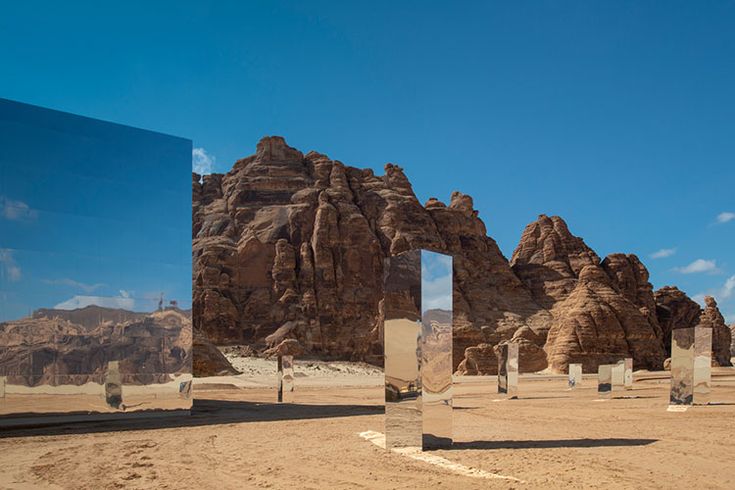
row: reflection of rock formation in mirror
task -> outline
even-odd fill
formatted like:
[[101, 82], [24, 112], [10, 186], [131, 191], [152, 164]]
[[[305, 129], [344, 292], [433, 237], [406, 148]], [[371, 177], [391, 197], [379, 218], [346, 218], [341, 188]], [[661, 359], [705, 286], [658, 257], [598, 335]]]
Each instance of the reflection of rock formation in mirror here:
[[693, 401], [694, 369], [694, 353], [695, 335], [694, 328], [685, 328], [672, 331], [671, 358], [671, 378], [670, 405], [691, 405]]
[[289, 355], [279, 355], [277, 358], [277, 401], [280, 403], [293, 403], [294, 399], [294, 381], [293, 360], [293, 356]]
[[508, 398], [513, 399], [518, 398], [519, 354], [519, 348], [518, 344], [512, 343], [504, 343], [496, 346], [496, 354], [498, 358], [498, 393], [506, 394]]
[[[41, 310], [26, 318], [0, 323], [0, 375], [7, 380], [6, 394], [0, 407], [0, 415], [36, 413], [149, 410], [158, 408], [189, 409], [191, 401], [191, 388], [185, 384], [191, 379], [192, 345], [192, 328], [189, 313], [176, 309], [168, 309], [148, 314], [94, 307], [78, 310]], [[90, 309], [100, 322], [94, 324]], [[103, 403], [93, 401], [97, 396]]]

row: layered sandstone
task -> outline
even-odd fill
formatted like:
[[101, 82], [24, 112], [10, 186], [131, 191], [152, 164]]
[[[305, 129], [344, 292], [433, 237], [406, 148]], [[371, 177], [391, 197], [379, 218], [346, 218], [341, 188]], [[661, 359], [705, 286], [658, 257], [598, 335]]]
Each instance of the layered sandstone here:
[[725, 321], [717, 306], [716, 300], [710, 296], [705, 296], [705, 307], [700, 317], [698, 327], [712, 328], [712, 356], [713, 364], [720, 366], [732, 366], [730, 359], [731, 332], [725, 323]]
[[594, 371], [599, 364], [615, 362], [625, 357], [633, 357], [636, 367], [660, 369], [665, 357], [662, 342], [662, 333], [656, 315], [655, 301], [647, 270], [635, 255], [613, 254], [600, 261], [599, 256], [579, 237], [573, 235], [560, 217], [541, 215], [537, 220], [527, 226], [511, 259], [512, 269], [531, 291], [535, 299], [551, 311], [553, 320], [545, 346], [551, 371], [565, 372], [569, 363], [582, 363], [584, 371]]
[[372, 171], [350, 167], [313, 151], [305, 155], [287, 145], [281, 137], [266, 137], [258, 143], [256, 154], [238, 161], [227, 175], [193, 176], [194, 322], [215, 344], [248, 343], [261, 352], [269, 347], [266, 339], [287, 324], [286, 333], [279, 338], [297, 338], [308, 356], [381, 362], [379, 303], [383, 294], [383, 258], [411, 249], [424, 248], [451, 254], [456, 262], [454, 367], [462, 360], [466, 348], [487, 341], [494, 344], [511, 338], [521, 326], [532, 330], [542, 347], [550, 319], [548, 312], [538, 305], [522, 282], [514, 275], [498, 247], [488, 234], [469, 196], [454, 192], [448, 205], [434, 198], [421, 206], [400, 166], [386, 164], [384, 176], [376, 176]]
[[654, 292], [654, 298], [656, 305], [656, 310], [660, 325], [662, 329], [664, 346], [667, 357], [671, 357], [671, 333], [674, 329], [695, 327], [699, 322], [702, 310], [699, 304], [690, 298], [682, 291], [675, 287], [670, 286], [666, 286]]

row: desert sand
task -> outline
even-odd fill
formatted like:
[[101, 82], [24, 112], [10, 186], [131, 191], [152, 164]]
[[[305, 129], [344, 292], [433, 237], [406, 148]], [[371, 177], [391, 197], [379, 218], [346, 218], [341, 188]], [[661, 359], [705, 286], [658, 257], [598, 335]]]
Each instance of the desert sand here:
[[[0, 431], [0, 488], [8, 488], [354, 488], [660, 488], [733, 488], [735, 480], [731, 469], [735, 431], [735, 368], [713, 369], [713, 405], [689, 408], [686, 412], [667, 412], [669, 380], [666, 372], [636, 372], [634, 390], [613, 393], [621, 398], [598, 401], [595, 376], [585, 375], [584, 385], [573, 391], [567, 390], [565, 376], [521, 375], [518, 400], [507, 400], [496, 393], [496, 377], [456, 377], [454, 388], [454, 448], [423, 453], [429, 461], [413, 459], [410, 455], [387, 452], [375, 444], [383, 433], [382, 374], [371, 366], [299, 361], [296, 365], [296, 403], [277, 405], [273, 361], [250, 361], [249, 375], [196, 379], [193, 415], [143, 421], [105, 422]], [[461, 466], [460, 470], [436, 464], [436, 460]]]

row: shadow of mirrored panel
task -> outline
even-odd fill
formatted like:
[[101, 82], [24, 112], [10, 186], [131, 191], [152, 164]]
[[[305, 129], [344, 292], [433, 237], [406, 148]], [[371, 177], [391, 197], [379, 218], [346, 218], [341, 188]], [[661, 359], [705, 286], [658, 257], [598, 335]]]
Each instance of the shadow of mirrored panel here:
[[670, 367], [671, 371], [671, 378], [670, 405], [691, 405], [693, 401], [694, 389], [695, 328], [685, 328], [672, 330], [672, 354]]
[[453, 406], [452, 389], [453, 264], [451, 256], [424, 250], [421, 250], [421, 309], [422, 315], [421, 330], [421, 369], [420, 374], [422, 390], [423, 441], [422, 445], [424, 449], [447, 447], [452, 445], [452, 410]]
[[278, 356], [277, 363], [277, 369], [278, 403], [294, 403], [294, 379], [293, 356]]
[[693, 380], [693, 404], [698, 405], [705, 405], [709, 403], [710, 399], [711, 370], [712, 358], [712, 329], [704, 327], [695, 327], [694, 365]]
[[568, 367], [568, 388], [573, 389], [582, 385], [582, 365], [580, 364], [571, 363]]
[[421, 335], [422, 331], [421, 300], [421, 251], [414, 250], [384, 259], [384, 332], [385, 422], [386, 448], [409, 447], [422, 447], [421, 376]]
[[519, 355], [518, 344], [513, 343], [499, 345], [498, 366], [498, 393], [506, 394], [508, 398], [513, 399], [518, 398], [518, 384], [519, 368], [518, 359]]
[[44, 423], [104, 414], [178, 413], [191, 407], [192, 354], [191, 265], [185, 265], [182, 244], [191, 244], [191, 144], [188, 140], [0, 99], [0, 161], [3, 171], [0, 218], [0, 426], [17, 424], [21, 421]]
[[598, 398], [610, 398], [612, 390], [612, 377], [613, 365], [598, 365]]

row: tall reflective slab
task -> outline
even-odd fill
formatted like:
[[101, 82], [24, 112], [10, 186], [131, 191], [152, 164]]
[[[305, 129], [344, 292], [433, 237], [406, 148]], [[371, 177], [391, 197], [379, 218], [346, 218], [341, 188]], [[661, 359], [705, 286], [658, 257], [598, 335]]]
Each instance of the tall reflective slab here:
[[633, 358], [626, 358], [624, 361], [624, 378], [623, 383], [625, 390], [633, 390]]
[[693, 404], [698, 405], [707, 405], [710, 401], [711, 368], [712, 358], [712, 329], [704, 327], [695, 327], [694, 367], [693, 378]]
[[582, 364], [572, 363], [568, 365], [568, 388], [572, 389], [576, 388], [582, 385]]
[[612, 375], [613, 365], [598, 365], [598, 397], [605, 399], [611, 397], [612, 387]]
[[518, 362], [519, 354], [518, 344], [514, 343], [502, 344], [498, 346], [498, 393], [506, 394], [508, 398], [513, 399], [518, 398], [518, 386], [519, 366]]
[[685, 328], [672, 330], [672, 338], [671, 363], [670, 365], [671, 373], [670, 405], [691, 405], [694, 397], [694, 371], [695, 349], [695, 328]]
[[191, 141], [179, 138], [0, 99], [0, 242], [0, 426], [185, 412], [191, 408], [192, 350], [191, 295]]
[[611, 379], [612, 383], [612, 391], [619, 391], [624, 389], [625, 377], [625, 360], [619, 360], [616, 364], [612, 365]]
[[277, 357], [277, 399], [279, 403], [293, 403], [294, 399], [294, 389], [293, 356], [287, 355]]
[[386, 448], [407, 447], [420, 447], [425, 449], [450, 446], [452, 441], [452, 321], [453, 268], [451, 256], [423, 250], [413, 250], [386, 259], [384, 267], [385, 285], [384, 308], [385, 410]]

